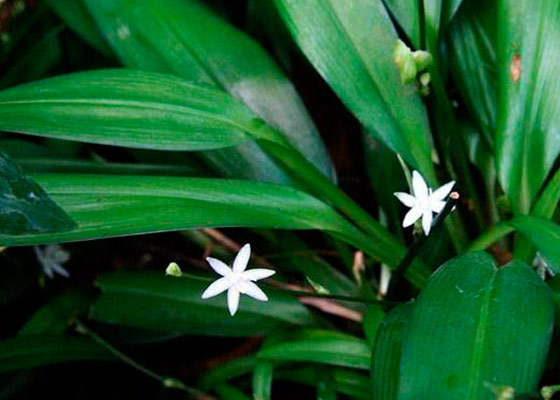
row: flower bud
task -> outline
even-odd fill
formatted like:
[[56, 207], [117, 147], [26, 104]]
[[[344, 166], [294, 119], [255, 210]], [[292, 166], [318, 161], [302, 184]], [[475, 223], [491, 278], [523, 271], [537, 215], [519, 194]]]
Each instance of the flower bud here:
[[173, 262], [171, 262], [166, 269], [165, 273], [169, 276], [180, 277], [182, 276], [182, 272], [180, 268], [177, 263]]

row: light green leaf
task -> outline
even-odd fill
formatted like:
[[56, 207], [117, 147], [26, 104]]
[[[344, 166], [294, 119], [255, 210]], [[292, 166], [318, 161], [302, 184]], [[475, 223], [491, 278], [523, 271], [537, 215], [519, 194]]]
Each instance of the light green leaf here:
[[312, 362], [324, 364], [341, 366], [360, 369], [369, 369], [370, 357], [370, 351], [365, 341], [356, 337], [334, 331], [304, 330], [287, 335], [279, 344], [272, 345], [261, 350], [258, 354], [259, 359], [277, 362]]
[[8, 236], [1, 238], [0, 245], [22, 245], [94, 239], [124, 235], [205, 227], [254, 227], [284, 229], [319, 229], [334, 232], [346, 237], [361, 235], [353, 226], [326, 204], [307, 194], [291, 188], [256, 182], [215, 179], [145, 176], [41, 174], [33, 176], [76, 222], [78, 227], [72, 231], [63, 233]]
[[498, 9], [498, 117], [496, 129], [496, 155], [499, 179], [515, 211], [524, 213], [528, 213], [535, 198], [560, 152], [560, 104], [557, 100], [557, 95], [560, 90], [560, 82], [557, 78], [560, 74], [560, 3], [555, 0], [544, 0], [537, 2], [526, 0], [501, 0]]
[[[289, 142], [320, 170], [328, 176], [335, 176], [326, 151], [318, 133], [293, 86], [270, 57], [254, 40], [216, 16], [197, 0], [146, 0], [139, 2], [132, 0], [85, 0], [87, 6], [107, 40], [124, 65], [128, 67], [175, 74], [189, 80], [215, 85], [240, 100], [259, 117], [285, 134]], [[268, 180], [282, 181], [286, 178], [270, 159], [253, 143], [248, 142], [239, 148], [205, 154], [209, 160], [220, 167], [221, 171], [232, 176], [264, 177]]]
[[0, 129], [4, 130], [76, 141], [161, 150], [195, 150], [228, 147], [250, 139], [246, 132], [258, 130], [260, 122], [243, 105], [224, 93], [211, 87], [192, 84], [172, 76], [124, 69], [120, 70], [100, 70], [71, 74], [23, 85], [0, 92]]
[[86, 338], [68, 336], [30, 335], [26, 335], [7, 339], [0, 340], [0, 373], [19, 370], [60, 363], [76, 361], [90, 361], [88, 360], [110, 361], [114, 360], [114, 356], [105, 349], [96, 343]]
[[193, 335], [200, 334], [215, 336], [250, 336], [272, 331], [286, 325], [313, 325], [314, 321], [310, 313], [295, 297], [280, 291], [264, 288], [269, 297], [269, 302], [260, 302], [247, 296], [241, 298], [239, 311], [233, 319], [228, 313], [225, 294], [204, 300], [200, 296], [212, 280], [193, 277], [183, 278], [166, 277], [162, 272], [144, 271], [131, 271], [102, 275], [97, 282], [103, 293], [92, 307], [91, 318], [98, 321], [138, 328], [181, 333]]
[[436, 400], [493, 400], [495, 396], [487, 385], [508, 385], [513, 387], [516, 393], [534, 393], [543, 371], [550, 342], [554, 317], [554, 305], [550, 290], [544, 282], [525, 264], [515, 261], [501, 268], [497, 267], [490, 256], [484, 253], [470, 253], [450, 261], [439, 268], [432, 276], [415, 303], [402, 350], [398, 400], [425, 398]]
[[279, 12], [299, 46], [317, 70], [369, 132], [376, 132], [386, 145], [402, 155], [404, 159], [432, 180], [433, 176], [430, 149], [430, 131], [426, 112], [413, 84], [405, 85], [401, 83], [393, 52], [397, 42], [397, 35], [381, 0], [304, 0], [275, 0]]
[[40, 186], [24, 174], [20, 167], [11, 160], [4, 152], [0, 150], [0, 242], [4, 241], [4, 235], [22, 235], [34, 233], [42, 233], [72, 230], [75, 225], [71, 218], [50, 198]]

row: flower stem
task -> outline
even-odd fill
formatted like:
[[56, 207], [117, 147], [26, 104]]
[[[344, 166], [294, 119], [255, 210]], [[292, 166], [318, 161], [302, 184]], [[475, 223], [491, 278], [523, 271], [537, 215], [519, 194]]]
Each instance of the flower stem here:
[[177, 389], [186, 392], [193, 398], [199, 400], [216, 400], [216, 399], [194, 388], [188, 386], [176, 378], [167, 376], [160, 375], [135, 361], [110, 344], [96, 333], [92, 331], [80, 321], [76, 321], [76, 325], [77, 331], [88, 336], [105, 348], [116, 357], [133, 368], [152, 378], [161, 382], [164, 387]]

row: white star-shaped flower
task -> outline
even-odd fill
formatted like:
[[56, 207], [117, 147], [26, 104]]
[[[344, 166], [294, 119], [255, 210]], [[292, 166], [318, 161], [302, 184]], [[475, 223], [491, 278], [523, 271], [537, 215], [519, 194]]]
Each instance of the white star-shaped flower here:
[[445, 200], [456, 182], [454, 181], [449, 182], [434, 191], [428, 187], [424, 179], [418, 171], [413, 171], [412, 176], [412, 181], [413, 195], [407, 193], [399, 192], [393, 194], [406, 206], [411, 208], [405, 216], [403, 223], [403, 227], [407, 227], [415, 223], [418, 219], [422, 217], [422, 227], [426, 235], [430, 233], [433, 217], [433, 213], [440, 213], [445, 206], [446, 202]]
[[223, 262], [217, 259], [209, 257], [206, 259], [214, 271], [221, 275], [222, 277], [213, 282], [202, 294], [203, 299], [211, 298], [227, 290], [227, 302], [229, 311], [232, 316], [236, 313], [239, 304], [240, 294], [245, 294], [258, 300], [263, 301], [267, 301], [268, 297], [254, 282], [261, 279], [267, 278], [275, 274], [275, 270], [265, 269], [256, 269], [246, 270], [251, 254], [251, 249], [250, 244], [245, 244], [234, 259], [232, 269]]
[[43, 250], [38, 246], [34, 246], [34, 250], [38, 260], [42, 267], [43, 271], [50, 279], [54, 279], [55, 273], [66, 278], [70, 277], [69, 272], [61, 265], [70, 259], [70, 254], [57, 244], [52, 245], [47, 245]]

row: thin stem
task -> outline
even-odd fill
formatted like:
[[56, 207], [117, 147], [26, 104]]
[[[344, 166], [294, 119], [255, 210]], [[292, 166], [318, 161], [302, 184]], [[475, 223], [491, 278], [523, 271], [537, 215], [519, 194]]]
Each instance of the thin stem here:
[[81, 333], [85, 334], [112, 353], [116, 357], [133, 368], [139, 371], [153, 379], [160, 381], [164, 387], [182, 390], [186, 392], [195, 399], [202, 400], [216, 400], [216, 399], [194, 388], [187, 386], [177, 378], [160, 375], [146, 367], [140, 364], [110, 344], [96, 333], [92, 331], [80, 321], [76, 321], [77, 330]]
[[308, 297], [321, 298], [335, 300], [353, 302], [357, 302], [367, 304], [375, 304], [391, 306], [400, 304], [403, 302], [390, 301], [374, 299], [366, 299], [357, 297], [341, 295], [326, 294], [303, 291], [287, 290], [281, 290], [284, 292], [293, 295], [297, 297]]

